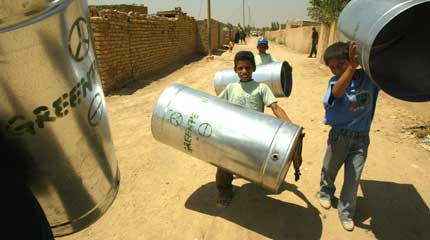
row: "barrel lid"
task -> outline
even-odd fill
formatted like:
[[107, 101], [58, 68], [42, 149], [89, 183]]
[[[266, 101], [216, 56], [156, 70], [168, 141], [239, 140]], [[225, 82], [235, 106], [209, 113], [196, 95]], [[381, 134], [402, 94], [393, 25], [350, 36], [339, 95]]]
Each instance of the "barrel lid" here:
[[71, 3], [71, 0], [2, 0], [0, 3], [0, 32], [5, 32], [19, 27], [13, 27], [30, 21], [45, 14], [51, 10], [67, 2]]

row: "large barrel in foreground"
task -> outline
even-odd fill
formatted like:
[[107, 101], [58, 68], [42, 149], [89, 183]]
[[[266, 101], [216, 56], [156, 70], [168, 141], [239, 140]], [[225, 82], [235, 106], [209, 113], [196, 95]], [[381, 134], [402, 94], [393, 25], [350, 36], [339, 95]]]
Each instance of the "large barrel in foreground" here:
[[97, 70], [96, 58], [92, 41], [87, 2], [82, 0], [37, 0], [27, 1], [5, 0], [0, 2], [0, 142], [5, 143], [0, 146], [2, 154], [1, 177], [9, 177], [2, 183], [22, 185], [29, 188], [42, 208], [55, 236], [61, 236], [81, 230], [94, 222], [105, 213], [114, 200], [119, 188], [119, 171], [110, 132], [105, 102], [100, 79]]
[[175, 83], [162, 93], [154, 107], [151, 124], [152, 134], [156, 140], [175, 148], [192, 156], [235, 173], [272, 191], [277, 192], [286, 175], [299, 142], [302, 128], [256, 111], [246, 109], [205, 93]]
[[[292, 89], [292, 69], [288, 62], [285, 61], [281, 62], [275, 62], [267, 64], [262, 65], [258, 65], [256, 70], [253, 74], [252, 77], [255, 81], [265, 83], [272, 90], [273, 94], [277, 97], [289, 97], [291, 93]], [[215, 76], [214, 83], [215, 91], [218, 96], [221, 93], [229, 83], [239, 82], [240, 80], [233, 68], [229, 69], [224, 69], [217, 72]]]
[[430, 0], [425, 0], [352, 0], [341, 13], [338, 24], [338, 29], [341, 40], [352, 40], [358, 42], [358, 52], [360, 56], [360, 62], [369, 76], [386, 92], [392, 96], [406, 101], [421, 102], [430, 100], [430, 28], [426, 25], [430, 11]]

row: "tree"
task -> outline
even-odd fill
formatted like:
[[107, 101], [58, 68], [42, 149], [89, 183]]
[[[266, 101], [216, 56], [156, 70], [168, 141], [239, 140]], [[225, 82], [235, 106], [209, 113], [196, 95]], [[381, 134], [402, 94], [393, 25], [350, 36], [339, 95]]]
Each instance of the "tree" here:
[[350, 1], [351, 0], [310, 0], [309, 2], [311, 6], [307, 9], [308, 11], [308, 16], [312, 19], [316, 21], [326, 23], [324, 24], [329, 24], [333, 22], [337, 21], [338, 18], [341, 12], [344, 8]]
[[230, 23], [229, 22], [225, 24], [228, 29], [231, 30], [235, 27]]
[[279, 23], [275, 22], [271, 22], [271, 30], [279, 30]]

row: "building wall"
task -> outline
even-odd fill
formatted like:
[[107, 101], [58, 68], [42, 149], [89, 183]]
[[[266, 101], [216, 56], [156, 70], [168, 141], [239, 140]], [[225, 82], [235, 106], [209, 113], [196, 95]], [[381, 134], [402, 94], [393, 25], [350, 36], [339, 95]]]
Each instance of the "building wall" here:
[[265, 36], [271, 41], [273, 41], [279, 44], [283, 44], [292, 49], [309, 55], [311, 49], [312, 43], [312, 27], [316, 27], [316, 28], [319, 33], [319, 42], [317, 48], [318, 54], [318, 58], [321, 63], [324, 63], [323, 59], [323, 55], [327, 47], [336, 42], [340, 40], [339, 39], [336, 33], [337, 29], [337, 25], [336, 22], [330, 25], [322, 24], [318, 26], [313, 25], [309, 26], [290, 28], [284, 30], [274, 31], [269, 31], [265, 32]]
[[[150, 74], [160, 71], [179, 61], [185, 61], [197, 53], [207, 53], [207, 28], [206, 21], [195, 21], [195, 19], [184, 14], [179, 14], [173, 17], [150, 16], [142, 12], [148, 12], [145, 6], [128, 5], [120, 7], [107, 6], [107, 8], [90, 6], [91, 26], [94, 38], [95, 51], [98, 59], [98, 68], [102, 82], [103, 88], [106, 94], [114, 90], [122, 87], [129, 82]], [[212, 50], [220, 48], [226, 40], [224, 25], [216, 20], [211, 20], [212, 33]]]
[[[223, 29], [225, 25], [213, 19], [211, 19], [211, 49], [214, 50], [218, 49], [223, 45], [224, 39], [224, 33]], [[197, 20], [198, 38], [198, 50], [200, 53], [207, 54], [208, 52], [208, 36], [207, 19], [204, 20], [198, 21]]]
[[[311, 49], [312, 43], [312, 26], [305, 27], [293, 28], [288, 28], [284, 30], [266, 32], [266, 35], [270, 41], [273, 41], [279, 44], [282, 44], [290, 48], [300, 52], [309, 54]], [[316, 28], [319, 33], [320, 27], [317, 26]]]

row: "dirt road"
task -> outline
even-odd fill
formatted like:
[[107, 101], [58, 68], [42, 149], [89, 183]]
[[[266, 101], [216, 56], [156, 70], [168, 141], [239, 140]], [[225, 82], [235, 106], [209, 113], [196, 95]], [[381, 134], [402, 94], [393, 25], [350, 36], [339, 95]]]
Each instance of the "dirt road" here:
[[[232, 53], [224, 52], [211, 61], [201, 59], [169, 70], [159, 75], [132, 84], [113, 95], [106, 98], [111, 129], [121, 173], [121, 185], [117, 199], [105, 215], [93, 225], [81, 232], [62, 238], [66, 240], [102, 240], [119, 239], [123, 240], [146, 239], [226, 239], [410, 239], [430, 239], [430, 153], [411, 135], [403, 128], [429, 123], [429, 104], [400, 103], [384, 94], [380, 96], [371, 132], [371, 144], [358, 195], [355, 230], [351, 232], [344, 231], [338, 219], [336, 209], [326, 210], [320, 207], [316, 195], [319, 184], [319, 176], [329, 128], [323, 124], [323, 113], [322, 100], [330, 74], [327, 68], [316, 61], [279, 45], [271, 44], [269, 51], [279, 60], [288, 60], [293, 67], [294, 83], [292, 97], [280, 100], [280, 104], [287, 112], [294, 122], [305, 127], [304, 160], [301, 180], [295, 183], [292, 169], [286, 177], [287, 184], [282, 194], [268, 194], [253, 184], [241, 179], [235, 180], [236, 194], [231, 206], [224, 210], [218, 210], [214, 205], [216, 191], [214, 185], [215, 167], [155, 141], [151, 136], [150, 124], [152, 108], [161, 92], [172, 83], [181, 83], [214, 95], [213, 80], [215, 72], [222, 68], [232, 67], [234, 53], [244, 49], [255, 50], [255, 38], [249, 40], [247, 45], [237, 45]], [[336, 181], [339, 190], [343, 181], [342, 169]]]

